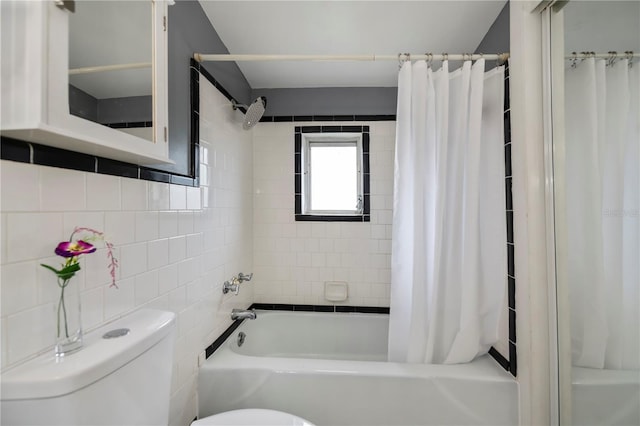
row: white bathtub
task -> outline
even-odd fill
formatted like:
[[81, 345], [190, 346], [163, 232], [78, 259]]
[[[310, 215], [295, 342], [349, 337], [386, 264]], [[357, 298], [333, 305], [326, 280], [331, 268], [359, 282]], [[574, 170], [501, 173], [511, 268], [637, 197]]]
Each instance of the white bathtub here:
[[[198, 381], [199, 417], [240, 408], [266, 408], [288, 412], [309, 420], [319, 426], [329, 425], [518, 425], [518, 389], [516, 381], [489, 356], [482, 357], [469, 364], [457, 365], [431, 365], [386, 363], [388, 315], [372, 314], [258, 311], [258, 318], [252, 321], [246, 320], [200, 367]], [[238, 347], [237, 341], [240, 332], [246, 335], [243, 346]]]
[[572, 367], [572, 424], [586, 426], [597, 426], [601, 425], [614, 426], [621, 426], [640, 425], [640, 371], [595, 369], [578, 367]]

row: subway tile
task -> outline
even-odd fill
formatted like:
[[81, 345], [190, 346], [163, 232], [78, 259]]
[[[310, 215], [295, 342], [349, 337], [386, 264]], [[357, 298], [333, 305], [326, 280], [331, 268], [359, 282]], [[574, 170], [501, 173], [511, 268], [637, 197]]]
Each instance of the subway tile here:
[[16, 211], [31, 212], [38, 211], [40, 207], [39, 192], [39, 167], [30, 164], [20, 163], [12, 161], [2, 161], [0, 169], [0, 191], [2, 210], [6, 212]]
[[200, 187], [186, 187], [186, 208], [190, 210], [198, 210], [202, 208], [201, 191]]
[[31, 144], [33, 151], [32, 162], [36, 164], [58, 168], [61, 170], [73, 170], [89, 172], [95, 172], [96, 168], [96, 157], [89, 155], [43, 145], [35, 144]]
[[120, 276], [124, 279], [147, 271], [147, 245], [146, 242], [144, 243], [131, 244], [120, 247], [120, 257], [119, 261], [120, 267]]
[[[82, 269], [84, 273], [85, 284], [85, 288], [94, 288], [100, 286], [110, 285], [112, 281], [109, 267], [110, 261], [108, 257], [108, 251], [99, 244], [100, 248], [90, 256], [83, 256], [81, 260], [82, 265]], [[120, 250], [116, 247], [113, 251], [114, 257], [120, 262]], [[116, 282], [119, 277], [117, 269], [116, 272]]]
[[123, 178], [120, 180], [121, 188], [121, 209], [124, 211], [142, 211], [147, 210], [148, 204], [148, 185], [155, 185], [142, 180]]
[[512, 277], [508, 277], [508, 307], [515, 310], [516, 306], [515, 299], [515, 278]]
[[169, 261], [169, 240], [165, 238], [161, 239], [148, 242], [148, 269], [156, 269], [168, 265]]
[[180, 236], [174, 237], [169, 239], [169, 262], [174, 263], [178, 262], [182, 260], [186, 257], [186, 236]]
[[[3, 316], [11, 315], [36, 305], [38, 290], [36, 287], [36, 268], [40, 266], [34, 261], [12, 263], [3, 265], [0, 274], [0, 292], [2, 296], [0, 300], [1, 311]], [[55, 283], [55, 275], [49, 272], [52, 283]]]
[[509, 342], [509, 370], [515, 378], [517, 375], [517, 353], [516, 344], [512, 342]]
[[104, 232], [112, 243], [117, 246], [135, 242], [136, 216], [136, 212], [128, 211], [124, 211], [120, 212], [106, 212], [104, 216]]
[[54, 310], [52, 304], [46, 304], [37, 306], [27, 310], [8, 316], [6, 320], [7, 334], [7, 355], [9, 364], [15, 363], [26, 358], [31, 355], [54, 343], [52, 324], [54, 320]]
[[97, 172], [101, 174], [137, 179], [139, 175], [139, 168], [137, 165], [131, 164], [109, 159], [99, 158], [98, 163]]
[[87, 210], [100, 210], [105, 211], [121, 209], [121, 191], [120, 178], [106, 175], [94, 174], [86, 174]]
[[169, 185], [169, 197], [170, 203], [169, 208], [172, 210], [185, 210], [187, 207], [186, 187], [178, 185]]
[[516, 311], [512, 309], [509, 309], [509, 340], [514, 343], [516, 343]]
[[178, 269], [177, 264], [170, 264], [158, 270], [158, 274], [159, 294], [165, 294], [171, 291], [177, 287], [178, 283]]
[[170, 185], [166, 183], [156, 182], [148, 182], [148, 210], [154, 211], [161, 210], [169, 210], [170, 206]]
[[159, 230], [159, 225], [158, 212], [136, 212], [135, 215], [136, 220], [135, 227], [135, 237], [137, 242], [143, 242], [153, 240], [158, 238]]
[[113, 319], [123, 314], [132, 310], [135, 306], [135, 277], [130, 277], [120, 281], [117, 288], [104, 288], [104, 315], [105, 321]]
[[81, 292], [81, 306], [82, 324], [85, 332], [102, 324], [104, 320], [104, 289], [101, 287]]
[[60, 213], [9, 213], [6, 218], [6, 238], [6, 247], [11, 249], [7, 251], [6, 262], [16, 262], [35, 259], [42, 258], [52, 255], [56, 246], [59, 242], [67, 239], [63, 233], [63, 215]]
[[2, 136], [0, 143], [0, 158], [3, 160], [9, 160], [17, 162], [29, 163], [31, 159], [31, 151], [29, 143], [19, 140], [3, 137]]
[[57, 211], [84, 210], [86, 206], [86, 184], [85, 173], [78, 171], [73, 171], [51, 167], [42, 167], [40, 170], [40, 198], [42, 211]]
[[139, 306], [149, 301], [158, 296], [159, 293], [158, 288], [158, 271], [151, 271], [135, 276], [134, 300], [135, 306]]
[[193, 212], [189, 211], [180, 211], [178, 214], [178, 235], [184, 235], [189, 234], [194, 232], [194, 216]]
[[172, 211], [158, 211], [159, 233], [159, 238], [173, 237], [178, 235], [178, 212]]

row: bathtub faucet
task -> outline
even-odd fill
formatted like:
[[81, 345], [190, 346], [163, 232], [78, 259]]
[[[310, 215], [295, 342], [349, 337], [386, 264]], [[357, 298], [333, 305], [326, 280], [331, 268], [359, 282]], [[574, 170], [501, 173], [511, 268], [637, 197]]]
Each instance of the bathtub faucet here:
[[257, 314], [256, 314], [255, 310], [248, 310], [236, 309], [234, 308], [231, 313], [231, 319], [235, 321], [235, 320], [239, 320], [248, 319], [253, 320], [257, 318]]

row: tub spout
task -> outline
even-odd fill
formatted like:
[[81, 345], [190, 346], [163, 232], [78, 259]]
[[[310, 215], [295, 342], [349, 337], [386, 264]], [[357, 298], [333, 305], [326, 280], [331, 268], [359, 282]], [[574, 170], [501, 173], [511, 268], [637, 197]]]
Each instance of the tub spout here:
[[231, 313], [231, 319], [234, 320], [250, 319], [253, 320], [257, 318], [257, 315], [254, 309], [250, 310], [233, 309]]

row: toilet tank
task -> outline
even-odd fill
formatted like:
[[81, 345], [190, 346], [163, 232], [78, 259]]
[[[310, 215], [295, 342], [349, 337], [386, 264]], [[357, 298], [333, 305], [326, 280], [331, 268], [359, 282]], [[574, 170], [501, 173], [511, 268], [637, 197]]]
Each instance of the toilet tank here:
[[[1, 425], [168, 425], [169, 405], [175, 334], [175, 313], [149, 309], [141, 309], [85, 335], [83, 348], [72, 354], [56, 358], [53, 351], [8, 370], [1, 375], [0, 401]], [[104, 338], [105, 333], [120, 330], [111, 334], [119, 337]]]

